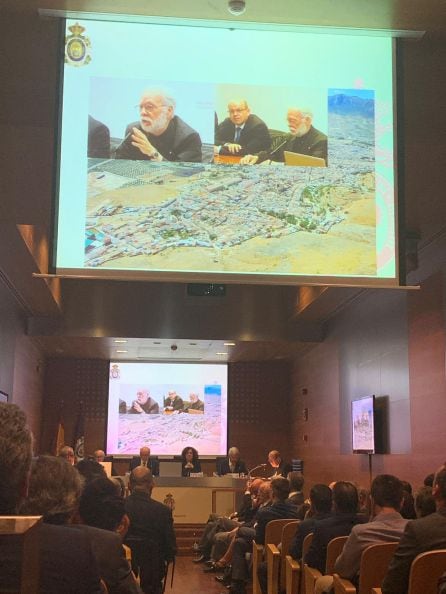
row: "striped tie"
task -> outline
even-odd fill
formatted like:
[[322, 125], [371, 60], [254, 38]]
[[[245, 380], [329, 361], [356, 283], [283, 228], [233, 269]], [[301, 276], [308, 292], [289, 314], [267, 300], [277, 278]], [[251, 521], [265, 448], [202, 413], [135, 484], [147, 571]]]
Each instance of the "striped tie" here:
[[236, 125], [235, 132], [234, 142], [237, 143], [240, 141], [241, 129], [241, 127], [237, 126]]

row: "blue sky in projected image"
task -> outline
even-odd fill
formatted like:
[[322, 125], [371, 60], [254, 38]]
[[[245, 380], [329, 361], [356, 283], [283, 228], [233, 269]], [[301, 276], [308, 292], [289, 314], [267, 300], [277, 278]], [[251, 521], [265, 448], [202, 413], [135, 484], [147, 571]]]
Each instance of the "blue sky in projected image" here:
[[365, 99], [374, 99], [374, 90], [366, 89], [328, 89], [328, 96], [334, 96], [340, 94], [350, 96], [354, 96], [359, 97]]

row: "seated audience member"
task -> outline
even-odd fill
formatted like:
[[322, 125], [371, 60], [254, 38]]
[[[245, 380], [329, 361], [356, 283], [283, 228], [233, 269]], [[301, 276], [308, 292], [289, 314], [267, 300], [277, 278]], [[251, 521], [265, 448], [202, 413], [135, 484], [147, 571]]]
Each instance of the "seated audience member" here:
[[217, 464], [217, 473], [221, 476], [231, 473], [240, 474], [248, 474], [248, 471], [244, 462], [240, 457], [240, 453], [237, 447], [232, 447], [228, 449], [228, 454], [227, 458], [219, 460]]
[[29, 515], [42, 515], [45, 522], [49, 524], [69, 525], [72, 533], [66, 538], [70, 539], [72, 534], [82, 530], [88, 536], [101, 578], [105, 581], [110, 593], [121, 594], [135, 594], [139, 592], [130, 575], [131, 571], [123, 550], [121, 537], [117, 534], [89, 526], [71, 523], [76, 519], [82, 487], [82, 480], [76, 469], [59, 458], [48, 456], [40, 456], [32, 463], [29, 487], [29, 495], [21, 509], [21, 513]]
[[165, 161], [202, 162], [202, 144], [199, 134], [178, 116], [175, 113], [176, 101], [165, 89], [146, 89], [142, 94], [139, 105], [139, 122], [133, 122], [127, 126], [124, 139], [116, 150], [116, 159], [148, 160], [158, 162]]
[[413, 519], [417, 518], [414, 503], [414, 498], [412, 494], [412, 486], [406, 481], [402, 481], [403, 487], [403, 501], [400, 512], [403, 518], [409, 519]]
[[270, 147], [271, 141], [267, 126], [259, 117], [251, 113], [248, 103], [245, 99], [237, 99], [229, 102], [228, 107], [228, 111], [229, 117], [217, 126], [215, 136], [215, 144], [218, 148], [219, 154], [243, 155], [257, 153], [261, 151], [267, 151]]
[[[129, 525], [129, 519], [125, 512], [125, 503], [123, 497], [119, 496], [115, 484], [106, 477], [92, 482], [83, 489], [79, 504], [79, 518], [82, 524], [116, 533], [123, 539], [126, 535]], [[113, 592], [121, 594], [140, 594], [141, 590], [137, 584], [134, 576], [126, 559], [125, 552], [121, 543], [119, 551], [115, 551], [115, 556], [120, 558], [119, 565], [107, 574], [102, 575], [110, 593]], [[101, 567], [111, 569], [105, 558], [100, 564]], [[109, 552], [104, 550], [104, 554]]]
[[235, 539], [232, 554], [232, 581], [229, 590], [231, 594], [243, 594], [248, 576], [248, 568], [246, 560], [246, 553], [251, 551], [253, 538], [257, 544], [264, 544], [266, 526], [269, 521], [276, 519], [297, 519], [297, 510], [295, 506], [287, 502], [290, 489], [288, 480], [279, 476], [271, 479], [272, 501], [271, 505], [260, 508], [256, 515], [256, 521], [254, 531], [254, 539], [250, 533], [244, 538], [243, 535], [243, 527], [238, 530], [238, 535]]
[[[62, 591], [72, 594], [97, 594], [101, 592], [99, 575], [96, 562], [92, 552], [90, 540], [87, 534], [77, 532], [68, 527], [41, 524], [38, 529], [40, 561], [40, 592], [47, 594], [58, 594]], [[27, 491], [32, 453], [32, 435], [26, 423], [25, 415], [16, 405], [0, 403], [0, 477], [0, 516], [16, 514]], [[1, 567], [0, 576], [0, 591], [19, 591], [22, 560], [17, 549], [7, 545], [3, 540], [0, 546]]]
[[327, 163], [327, 137], [325, 134], [313, 127], [313, 112], [309, 109], [297, 107], [291, 107], [287, 113], [287, 119], [290, 135], [288, 139], [283, 142], [275, 149], [269, 152], [261, 152], [257, 155], [246, 155], [241, 161], [242, 164], [252, 164], [261, 163], [268, 160], [280, 162], [284, 162], [284, 151], [288, 151], [305, 155], [317, 157], [325, 159], [325, 163]]
[[168, 394], [164, 401], [164, 410], [171, 412], [182, 412], [184, 409], [184, 401], [174, 390], [170, 390]]
[[358, 514], [358, 495], [356, 487], [351, 482], [337, 481], [333, 488], [333, 503], [334, 513], [329, 517], [319, 521], [315, 524], [313, 540], [309, 550], [303, 559], [309, 566], [317, 569], [323, 574], [325, 571], [327, 548], [329, 541], [336, 537], [349, 535], [352, 529], [356, 524], [365, 521]]
[[301, 472], [296, 471], [292, 471], [288, 473], [287, 477], [290, 484], [290, 492], [288, 500], [295, 504], [298, 508], [304, 504], [305, 499], [303, 491], [304, 478]]
[[359, 514], [363, 515], [364, 517], [368, 519], [370, 515], [370, 506], [369, 491], [363, 487], [358, 487], [358, 502]]
[[382, 594], [406, 594], [408, 589], [409, 575], [412, 562], [418, 554], [428, 551], [446, 548], [446, 470], [444, 466], [435, 474], [432, 493], [436, 501], [436, 512], [421, 518], [408, 522], [397, 549], [390, 564], [382, 585]]
[[[251, 520], [254, 516], [258, 506], [257, 499], [259, 489], [263, 482], [263, 479], [248, 480], [246, 489], [241, 506], [238, 511], [233, 514], [229, 517], [221, 517], [211, 514], [203, 532], [198, 548], [199, 556], [192, 562], [201, 563], [211, 559], [211, 552], [216, 534], [222, 532], [227, 533], [237, 527]], [[212, 557], [213, 562], [218, 558]]]
[[88, 118], [88, 158], [97, 158], [110, 159], [110, 133], [109, 129], [106, 125], [89, 115]]
[[106, 473], [102, 465], [98, 462], [94, 460], [84, 459], [78, 462], [75, 466], [81, 476], [87, 484], [99, 478], [106, 478]]
[[[129, 485], [131, 493], [125, 502], [125, 509], [130, 521], [130, 525], [125, 542], [132, 547], [132, 543], [139, 542], [144, 549], [144, 543], [151, 547], [150, 552], [149, 567], [142, 565], [140, 569], [141, 588], [145, 592], [152, 592], [152, 587], [158, 592], [162, 591], [161, 583], [167, 571], [167, 564], [174, 559], [176, 552], [176, 541], [173, 526], [172, 512], [167, 506], [151, 498], [154, 483], [152, 475], [149, 469], [140, 466], [134, 469], [130, 476]], [[154, 556], [158, 557], [158, 575], [154, 578], [152, 562], [155, 562]], [[156, 584], [152, 583], [155, 578]]]
[[144, 446], [140, 448], [140, 456], [134, 456], [130, 462], [130, 466], [129, 468], [130, 472], [139, 466], [146, 467], [150, 469], [153, 476], [159, 476], [159, 463], [157, 459], [150, 457], [151, 452], [150, 447]]
[[418, 490], [415, 497], [415, 509], [417, 517], [418, 518], [424, 517], [433, 513], [436, 511], [436, 504], [435, 499], [432, 493], [432, 487], [424, 486]]
[[[372, 521], [357, 525], [353, 527], [341, 553], [335, 564], [335, 572], [344, 578], [358, 583], [361, 556], [364, 550], [370, 545], [387, 542], [395, 542], [400, 540], [408, 520], [399, 513], [403, 499], [403, 484], [397, 477], [384, 474], [374, 477], [371, 488]], [[330, 591], [333, 583], [333, 576], [323, 576], [316, 581], [315, 594]]]
[[433, 487], [434, 475], [435, 477], [434, 473], [431, 473], [424, 478], [424, 486]]
[[60, 449], [58, 453], [58, 456], [68, 461], [71, 465], [75, 465], [75, 458], [74, 449], [67, 445], [63, 445]]
[[105, 461], [105, 453], [103, 450], [99, 449], [97, 451], [96, 449], [93, 455], [93, 458], [95, 461], [100, 463]]
[[137, 390], [137, 398], [133, 401], [132, 405], [128, 411], [129, 414], [159, 414], [159, 404], [150, 396], [149, 391], [145, 389]]
[[193, 411], [204, 412], [204, 402], [199, 398], [198, 394], [194, 393], [190, 393], [189, 396], [189, 400], [190, 404], [186, 407], [183, 409], [187, 412]]
[[182, 469], [182, 476], [185, 477], [190, 476], [191, 473], [201, 473], [201, 465], [198, 453], [196, 449], [192, 447], [185, 447], [182, 451], [181, 455]]
[[125, 538], [130, 523], [125, 511], [125, 500], [121, 495], [117, 485], [107, 478], [100, 478], [85, 486], [82, 492], [79, 503], [79, 516], [82, 523], [98, 528], [115, 532]]
[[285, 463], [282, 459], [280, 452], [276, 450], [271, 450], [268, 455], [268, 461], [274, 470], [275, 471], [271, 478], [279, 476], [286, 478], [288, 473], [292, 471], [292, 465], [289, 463]]
[[321, 484], [315, 484], [310, 491], [310, 517], [306, 518], [299, 524], [299, 528], [289, 548], [289, 554], [295, 559], [300, 561], [302, 557], [302, 548], [305, 537], [313, 531], [317, 521], [330, 517], [332, 513], [332, 491], [327, 485]]
[[272, 497], [271, 482], [260, 479], [254, 479], [260, 481], [256, 492], [252, 488], [252, 504], [250, 512], [245, 515], [244, 521], [238, 521], [232, 525], [227, 521], [224, 523], [220, 523], [221, 531], [217, 531], [212, 542], [211, 557], [214, 563], [210, 566], [210, 570], [216, 570], [230, 566], [232, 561], [233, 547], [235, 543], [235, 539], [239, 536], [251, 542], [255, 535], [255, 531], [254, 527], [257, 522], [257, 515], [260, 509], [267, 507], [272, 504]]

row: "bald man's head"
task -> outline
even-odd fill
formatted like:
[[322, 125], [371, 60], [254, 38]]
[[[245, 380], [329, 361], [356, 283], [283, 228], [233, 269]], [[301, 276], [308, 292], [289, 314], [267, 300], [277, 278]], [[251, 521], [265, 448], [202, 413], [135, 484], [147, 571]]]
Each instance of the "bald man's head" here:
[[151, 471], [147, 467], [137, 466], [131, 473], [129, 483], [130, 490], [133, 491], [137, 490], [146, 492], [151, 494], [154, 484], [153, 477]]

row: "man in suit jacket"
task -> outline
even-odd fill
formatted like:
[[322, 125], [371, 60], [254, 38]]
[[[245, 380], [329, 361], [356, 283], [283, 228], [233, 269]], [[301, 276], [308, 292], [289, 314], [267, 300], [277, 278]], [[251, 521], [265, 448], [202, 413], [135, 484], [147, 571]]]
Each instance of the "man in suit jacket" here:
[[[88, 535], [69, 527], [43, 524], [38, 529], [38, 550], [40, 554], [40, 590], [46, 594], [99, 594], [101, 590], [98, 570]], [[2, 478], [0, 485], [0, 515], [15, 515], [27, 491], [32, 452], [32, 437], [24, 414], [16, 405], [0, 403], [0, 474]], [[18, 588], [22, 563], [21, 552], [17, 547], [0, 545], [0, 557], [2, 561], [2, 569], [0, 573], [0, 590]]]
[[130, 462], [130, 472], [139, 466], [147, 467], [151, 472], [153, 476], [159, 476], [159, 462], [157, 458], [151, 458], [150, 455], [151, 451], [149, 447], [144, 446], [140, 448], [140, 456], [134, 456]]
[[[125, 508], [130, 521], [130, 527], [125, 541], [131, 545], [132, 541], [150, 541], [157, 546], [158, 558], [160, 562], [160, 572], [159, 576], [160, 582], [164, 575], [165, 565], [174, 559], [176, 552], [176, 543], [171, 510], [163, 504], [152, 499], [151, 495], [154, 485], [153, 477], [149, 469], [139, 466], [131, 472], [129, 484], [131, 495], [126, 499]], [[146, 575], [143, 567], [141, 565], [141, 586], [144, 592], [148, 588], [144, 585], [151, 579], [151, 575]]]
[[109, 129], [106, 125], [89, 115], [88, 118], [88, 157], [93, 158], [97, 158], [110, 159], [110, 133]]
[[281, 453], [277, 450], [271, 450], [268, 455], [268, 461], [274, 470], [275, 471], [271, 478], [274, 477], [281, 476], [287, 479], [288, 473], [292, 471], [292, 466], [290, 463], [286, 463], [282, 458]]
[[217, 127], [215, 135], [215, 144], [219, 149], [220, 154], [243, 156], [250, 153], [257, 153], [261, 151], [267, 151], [271, 145], [271, 141], [267, 126], [259, 117], [251, 113], [247, 100], [242, 99], [229, 101], [228, 108], [229, 116]]
[[309, 566], [318, 569], [323, 575], [325, 571], [327, 547], [330, 540], [340, 536], [348, 536], [355, 525], [361, 522], [364, 522], [364, 518], [360, 518], [357, 513], [358, 507], [358, 493], [356, 488], [352, 483], [341, 481], [337, 481], [333, 488], [334, 515], [319, 521], [315, 524], [313, 540], [308, 552], [303, 559]]
[[237, 447], [231, 447], [228, 451], [228, 457], [224, 459], [219, 461], [217, 468], [217, 473], [221, 476], [231, 473], [242, 474], [249, 474], [244, 461], [240, 459], [240, 453]]
[[124, 139], [116, 150], [116, 159], [148, 160], [155, 162], [167, 161], [186, 162], [202, 162], [202, 144], [200, 134], [175, 114], [176, 100], [164, 89], [147, 89], [142, 94], [139, 105], [140, 121], [131, 123], [127, 126]]
[[[341, 553], [336, 561], [335, 572], [342, 577], [354, 582], [358, 582], [361, 558], [363, 551], [371, 545], [381, 543], [399, 541], [402, 535], [408, 520], [402, 517], [399, 512], [403, 499], [403, 484], [398, 478], [392, 475], [383, 474], [375, 477], [371, 486], [372, 520], [363, 524], [358, 524], [353, 527]], [[333, 578], [330, 574], [317, 579], [315, 589], [318, 593], [331, 591], [333, 584]]]
[[398, 547], [390, 564], [382, 585], [382, 594], [406, 594], [408, 587], [409, 575], [412, 562], [418, 554], [428, 551], [446, 548], [446, 470], [444, 466], [436, 473], [432, 492], [436, 500], [437, 511], [425, 517], [408, 522]]

